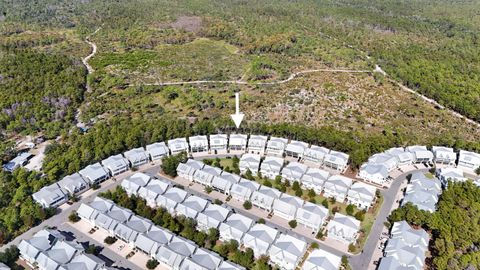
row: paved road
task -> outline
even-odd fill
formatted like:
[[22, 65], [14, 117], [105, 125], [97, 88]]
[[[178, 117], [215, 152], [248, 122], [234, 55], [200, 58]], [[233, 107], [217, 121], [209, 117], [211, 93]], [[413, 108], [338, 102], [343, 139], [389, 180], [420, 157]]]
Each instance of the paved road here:
[[428, 172], [428, 168], [412, 171], [406, 172], [395, 178], [392, 183], [389, 189], [381, 191], [384, 199], [384, 200], [381, 208], [375, 220], [362, 251], [360, 254], [350, 257], [349, 260], [350, 264], [354, 270], [363, 270], [367, 269], [371, 260], [379, 239], [384, 226], [384, 222], [387, 221], [387, 217], [389, 216], [392, 206], [395, 202], [396, 196], [402, 184], [406, 179], [407, 175], [412, 173], [416, 171], [424, 172]]

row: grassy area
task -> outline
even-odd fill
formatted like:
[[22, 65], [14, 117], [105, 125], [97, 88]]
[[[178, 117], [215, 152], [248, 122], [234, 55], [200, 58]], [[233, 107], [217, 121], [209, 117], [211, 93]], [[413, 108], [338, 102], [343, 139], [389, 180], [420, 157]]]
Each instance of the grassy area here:
[[379, 211], [383, 204], [383, 196], [380, 196], [377, 200], [373, 207], [366, 213], [365, 218], [361, 223], [361, 234], [355, 246], [355, 251], [352, 253], [356, 254], [360, 252], [362, 250], [365, 243], [368, 237], [374, 222]]

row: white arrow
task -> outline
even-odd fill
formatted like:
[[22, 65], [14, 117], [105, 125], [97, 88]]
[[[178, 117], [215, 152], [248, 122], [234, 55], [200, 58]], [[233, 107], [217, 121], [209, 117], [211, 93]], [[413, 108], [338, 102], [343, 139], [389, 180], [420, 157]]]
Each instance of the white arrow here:
[[237, 128], [238, 129], [244, 117], [244, 114], [242, 113], [240, 113], [239, 102], [239, 92], [237, 92], [235, 93], [236, 107], [236, 113], [231, 115], [232, 119], [234, 122]]

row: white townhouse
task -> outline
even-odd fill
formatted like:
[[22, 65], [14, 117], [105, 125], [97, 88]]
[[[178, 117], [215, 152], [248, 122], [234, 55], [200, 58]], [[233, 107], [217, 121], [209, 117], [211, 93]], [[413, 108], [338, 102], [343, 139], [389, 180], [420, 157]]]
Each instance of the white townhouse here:
[[288, 140], [284, 138], [274, 137], [272, 136], [268, 142], [267, 141], [266, 154], [269, 155], [283, 157], [284, 151], [288, 142]]
[[159, 261], [161, 265], [166, 267], [167, 269], [176, 270], [180, 270], [181, 265], [184, 260], [189, 257], [194, 253], [197, 248], [196, 244], [191, 241], [178, 236], [174, 236], [170, 242], [166, 245], [160, 247], [155, 256], [155, 258]]
[[293, 220], [294, 220], [297, 212], [297, 210], [301, 208], [305, 202], [305, 201], [297, 197], [292, 196], [284, 193], [283, 192], [279, 198], [274, 200], [273, 207], [273, 214], [282, 218], [288, 221]]
[[230, 134], [229, 139], [229, 144], [228, 148], [231, 154], [232, 153], [245, 153], [245, 152], [247, 148], [247, 135], [241, 134]]
[[202, 170], [205, 165], [201, 162], [192, 159], [188, 159], [186, 163], [180, 163], [177, 167], [177, 174], [178, 176], [191, 181], [194, 181], [194, 175], [197, 170]]
[[197, 228], [201, 231], [208, 231], [208, 229], [212, 228], [219, 229], [220, 223], [224, 222], [230, 213], [230, 210], [222, 206], [214, 204], [210, 204], [200, 213], [199, 213], [196, 219], [197, 223]]
[[38, 191], [36, 193], [32, 194], [32, 198], [44, 208], [55, 208], [61, 205], [66, 202], [68, 198], [67, 194], [64, 193], [58, 185], [57, 183], [54, 183], [50, 185], [42, 188]]
[[453, 148], [446, 147], [440, 146], [434, 146], [432, 147], [432, 151], [434, 154], [434, 162], [437, 164], [445, 164], [454, 166], [456, 162], [457, 158], [457, 153], [455, 153]]
[[286, 157], [290, 157], [299, 160], [297, 159], [302, 159], [305, 151], [308, 147], [308, 144], [304, 142], [292, 140], [288, 143], [285, 149], [285, 153]]
[[170, 150], [172, 155], [175, 155], [183, 152], [188, 153], [189, 151], [189, 146], [187, 142], [186, 138], [177, 138], [169, 140], [168, 139], [167, 145], [168, 143], [168, 147]]
[[281, 174], [282, 178], [292, 183], [296, 181], [300, 183], [304, 174], [307, 172], [308, 168], [306, 165], [298, 162], [290, 162], [282, 169]]
[[157, 197], [160, 195], [164, 194], [167, 189], [170, 188], [171, 184], [169, 181], [162, 179], [163, 180], [157, 179], [153, 179], [145, 186], [140, 187], [137, 193], [138, 196], [146, 200], [147, 205], [153, 208], [157, 207], [156, 202]]
[[193, 181], [201, 184], [205, 186], [211, 186], [214, 178], [215, 177], [220, 175], [222, 171], [221, 169], [207, 165], [205, 165], [202, 169], [198, 170], [196, 170], [193, 176]]
[[152, 226], [147, 233], [139, 234], [135, 242], [135, 248], [136, 248], [153, 258], [155, 257], [157, 251], [160, 247], [169, 243], [173, 237], [173, 234], [167, 230], [156, 226]]
[[93, 225], [95, 225], [95, 220], [98, 214], [102, 213], [104, 214], [112, 209], [114, 205], [113, 201], [109, 200], [99, 197], [95, 197], [93, 201], [91, 203], [87, 204], [82, 203], [78, 209], [77, 212], [78, 216], [82, 219]]
[[250, 248], [253, 250], [255, 258], [258, 258], [263, 255], [268, 255], [268, 251], [270, 247], [274, 242], [279, 234], [278, 230], [275, 229], [264, 224], [255, 224], [243, 237], [241, 240], [241, 244], [246, 248]]
[[192, 218], [195, 219], [199, 213], [203, 211], [207, 206], [208, 205], [208, 201], [204, 199], [194, 195], [192, 195], [188, 197], [181, 203], [177, 204], [176, 208], [175, 209], [176, 215], [182, 215], [188, 218]]
[[198, 136], [193, 136], [189, 137], [189, 141], [190, 149], [192, 154], [197, 153], [206, 153], [209, 151], [209, 147], [208, 140], [207, 136], [203, 135], [196, 135]]
[[398, 147], [396, 148], [391, 148], [385, 151], [385, 153], [393, 156], [397, 158], [399, 167], [403, 166], [407, 166], [413, 164], [414, 160], [414, 155], [411, 153], [407, 151], [402, 147]]
[[122, 181], [121, 186], [126, 192], [128, 196], [137, 195], [140, 188], [146, 186], [149, 182], [151, 178], [147, 175], [143, 173], [139, 172], [138, 172], [130, 176]]
[[159, 160], [167, 156], [169, 156], [169, 150], [165, 143], [166, 142], [158, 142], [156, 143], [150, 144], [146, 146], [146, 152], [152, 161]]
[[366, 181], [380, 185], [382, 185], [388, 180], [389, 174], [388, 168], [384, 165], [382, 164], [378, 164], [366, 163], [361, 166], [361, 167], [359, 171], [358, 177]]
[[464, 182], [468, 180], [468, 178], [464, 176], [463, 170], [459, 168], [447, 167], [443, 168], [440, 168], [436, 170], [436, 175], [441, 182], [444, 187], [446, 187], [448, 183], [449, 180], [453, 182]]
[[287, 234], [280, 234], [268, 251], [271, 262], [276, 265], [281, 269], [286, 270], [295, 270], [298, 265], [302, 259], [307, 249], [307, 243], [306, 241]]
[[245, 270], [245, 268], [235, 264], [228, 261], [222, 261], [222, 262], [218, 268], [216, 269], [219, 270]]
[[129, 170], [129, 164], [127, 160], [120, 154], [112, 156], [108, 158], [101, 161], [101, 163], [105, 169], [109, 171], [111, 176], [115, 176]]
[[406, 151], [407, 151], [413, 154], [414, 158], [414, 163], [429, 163], [433, 162], [433, 160], [434, 156], [432, 152], [428, 150], [426, 146], [425, 146], [413, 145], [415, 146], [410, 146], [406, 147]]
[[240, 176], [223, 171], [222, 172], [220, 176], [213, 177], [215, 178], [212, 181], [212, 185], [211, 185], [213, 189], [223, 193], [227, 195], [230, 195], [230, 190], [232, 186], [233, 185], [239, 182], [241, 178]]
[[109, 177], [109, 173], [103, 167], [100, 163], [97, 162], [97, 163], [90, 165], [87, 166], [81, 170], [79, 172], [83, 179], [87, 180], [90, 185], [98, 184], [108, 179]]
[[333, 175], [325, 182], [323, 191], [324, 193], [324, 197], [330, 198], [333, 197], [338, 202], [343, 202], [346, 198], [348, 191], [348, 190], [352, 184], [352, 179], [346, 177], [341, 175]]
[[323, 206], [319, 205], [309, 202], [305, 202], [305, 204], [297, 210], [296, 219], [299, 224], [305, 227], [311, 229], [313, 232], [317, 233], [325, 222], [328, 215], [328, 209]]
[[257, 154], [253, 154], [247, 153], [242, 155], [239, 162], [239, 167], [241, 174], [245, 174], [249, 169], [253, 176], [257, 176], [260, 166], [261, 159], [260, 155]]
[[412, 185], [408, 184], [406, 193], [401, 203], [402, 207], [408, 203], [412, 203], [415, 206], [420, 210], [423, 210], [432, 213], [436, 210], [436, 204], [438, 201], [438, 195], [428, 192], [422, 188], [418, 185]]
[[84, 192], [89, 189], [89, 185], [87, 181], [85, 181], [79, 173], [74, 173], [74, 174], [66, 176], [61, 180], [57, 182], [58, 185], [65, 194], [74, 195], [78, 195]]
[[388, 171], [389, 172], [397, 168], [399, 164], [399, 161], [397, 157], [393, 155], [386, 153], [378, 153], [380, 154], [375, 154], [368, 159], [368, 163], [371, 164], [378, 165], [382, 165], [386, 167]]
[[210, 150], [212, 153], [213, 154], [225, 154], [227, 153], [228, 141], [228, 136], [225, 134], [213, 134], [215, 135], [210, 135]]
[[258, 135], [250, 135], [248, 142], [248, 145], [247, 152], [254, 154], [257, 154], [262, 155], [265, 153], [265, 149], [267, 141], [267, 137], [266, 136]]
[[159, 207], [165, 208], [171, 215], [175, 214], [175, 209], [177, 205], [178, 204], [184, 201], [188, 195], [188, 193], [182, 189], [176, 188], [178, 187], [174, 187], [166, 190], [164, 194], [158, 195], [155, 201], [156, 206]]
[[20, 259], [24, 260], [30, 267], [34, 268], [37, 262], [36, 260], [41, 253], [45, 252], [51, 248], [57, 241], [65, 240], [64, 236], [60, 234], [60, 232], [53, 230], [43, 229], [36, 233], [35, 233], [31, 239], [22, 239], [18, 247], [20, 255]]
[[260, 186], [260, 188], [258, 191], [254, 191], [251, 196], [251, 201], [253, 205], [259, 208], [268, 212], [272, 211], [273, 204], [275, 199], [277, 199], [281, 196], [281, 192], [275, 189], [264, 186]]
[[312, 163], [318, 165], [322, 165], [324, 161], [325, 156], [330, 152], [330, 150], [324, 147], [317, 146], [315, 145], [311, 145], [310, 148], [306, 148], [304, 152], [303, 157], [304, 160]]
[[145, 164], [149, 162], [149, 158], [148, 154], [143, 147], [138, 147], [140, 148], [135, 148], [127, 151], [125, 152], [124, 153], [125, 158], [128, 160], [131, 167], [138, 167]]
[[348, 192], [347, 199], [348, 203], [356, 206], [361, 209], [368, 210], [373, 204], [375, 200], [376, 194], [376, 189], [375, 187], [362, 182], [353, 183]]
[[195, 253], [185, 259], [180, 267], [180, 270], [217, 270], [223, 260], [218, 254], [214, 253], [202, 248], [197, 248]]
[[115, 228], [120, 224], [127, 222], [134, 215], [131, 210], [113, 205], [111, 209], [104, 213], [99, 213], [95, 218], [93, 222], [95, 226], [101, 228], [109, 233], [109, 234], [114, 235], [115, 233]]
[[458, 166], [461, 167], [473, 170], [475, 170], [480, 167], [480, 154], [473, 152], [468, 151], [460, 150], [458, 162]]
[[237, 240], [241, 239], [247, 231], [248, 232], [251, 227], [256, 223], [251, 219], [243, 215], [235, 213], [226, 218], [225, 222], [221, 223], [219, 227], [219, 237], [222, 241]]
[[230, 194], [232, 198], [238, 201], [243, 202], [249, 200], [250, 200], [252, 193], [256, 191], [261, 187], [258, 183], [241, 178], [239, 182], [233, 185], [232, 186], [230, 190]]
[[266, 156], [261, 164], [260, 169], [262, 176], [272, 179], [274, 179], [279, 175], [282, 168], [284, 162], [283, 158], [270, 156]]
[[327, 225], [327, 237], [347, 243], [345, 244], [355, 243], [360, 229], [360, 221], [352, 217], [348, 216], [338, 213], [336, 213], [334, 217]]
[[425, 230], [421, 229], [414, 229], [405, 221], [394, 222], [390, 234], [390, 239], [400, 238], [406, 242], [409, 246], [420, 247], [425, 250], [429, 249], [428, 248], [429, 240], [429, 234]]
[[312, 189], [317, 193], [322, 193], [324, 184], [330, 176], [330, 173], [324, 170], [317, 168], [308, 168], [307, 172], [302, 176], [301, 181], [302, 186], [307, 189]]
[[120, 239], [128, 243], [129, 247], [134, 247], [136, 238], [137, 239], [138, 235], [143, 234], [148, 232], [153, 225], [151, 221], [140, 217], [135, 215], [133, 215], [129, 220], [119, 224], [115, 227], [114, 232], [115, 236]]
[[324, 159], [323, 164], [326, 168], [330, 168], [336, 170], [340, 172], [344, 172], [346, 169], [348, 164], [349, 156], [350, 155], [340, 152], [331, 150], [330, 153], [326, 154]]
[[[438, 195], [442, 192], [441, 183], [437, 178], [430, 178], [426, 177], [426, 175], [420, 172], [415, 172], [411, 175], [410, 180], [410, 185], [417, 185], [422, 188], [421, 189], [434, 194]], [[407, 190], [408, 192], [408, 188], [407, 186]]]
[[329, 252], [325, 251], [321, 249], [314, 249], [307, 258], [302, 267], [301, 270], [339, 270], [341, 263], [341, 257]]

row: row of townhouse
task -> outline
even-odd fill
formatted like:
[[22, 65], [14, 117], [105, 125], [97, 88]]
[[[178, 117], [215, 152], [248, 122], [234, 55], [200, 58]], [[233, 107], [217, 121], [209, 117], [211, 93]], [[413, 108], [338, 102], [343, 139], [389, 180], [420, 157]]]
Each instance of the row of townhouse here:
[[[130, 196], [134, 195], [144, 198], [150, 207], [163, 207], [173, 215], [182, 215], [196, 220], [198, 229], [204, 231], [214, 228], [219, 230], [220, 239], [227, 241], [231, 239], [239, 240], [240, 244], [253, 249], [255, 256], [266, 254], [270, 256], [272, 263], [279, 265], [283, 269], [294, 269], [304, 252], [304, 241], [295, 241], [294, 248], [290, 247], [285, 250], [279, 250], [283, 242], [292, 241], [293, 237], [280, 235], [276, 229], [260, 224], [254, 225], [254, 221], [248, 217], [235, 213], [220, 205], [212, 204], [206, 200], [194, 195], [189, 196], [186, 192], [173, 187], [168, 179], [151, 179], [140, 172], [124, 180], [121, 185]], [[182, 173], [189, 172], [195, 168], [195, 172], [188, 174], [191, 180], [210, 186], [214, 183], [213, 175], [220, 178], [225, 172], [190, 159], [186, 164], [179, 164], [179, 169]], [[311, 204], [310, 208], [306, 207], [302, 211], [302, 219], [309, 224], [317, 222], [321, 224], [328, 213], [328, 209], [321, 209], [315, 205]], [[175, 197], [179, 199], [165, 204], [164, 197]], [[227, 179], [233, 178], [236, 185], [240, 179], [228, 174]], [[322, 210], [320, 218], [314, 215], [318, 210]], [[279, 209], [283, 210], [284, 206], [277, 205]], [[291, 218], [296, 217], [294, 212]], [[190, 168], [186, 170], [186, 166]]]
[[119, 207], [111, 201], [96, 197], [92, 203], [88, 204], [82, 204], [78, 210], [78, 215], [91, 224], [106, 231], [111, 235], [116, 237], [127, 243], [128, 245], [141, 251], [160, 262], [163, 265], [170, 269], [180, 270], [195, 269], [212, 270], [245, 269], [230, 262], [224, 260], [217, 254], [199, 247], [191, 241], [176, 235], [164, 228], [156, 226], [149, 220], [134, 215], [130, 210]]
[[370, 157], [367, 163], [363, 164], [360, 169], [358, 177], [367, 181], [382, 185], [388, 180], [390, 172], [396, 168], [409, 165], [422, 163], [427, 164], [441, 164], [453, 166], [457, 165], [459, 167], [474, 170], [480, 166], [480, 154], [472, 152], [461, 150], [457, 153], [452, 148], [440, 146], [433, 146], [430, 151], [426, 146], [415, 145], [404, 148], [401, 147], [388, 149], [385, 152], [376, 154]]
[[264, 176], [274, 180], [277, 176], [281, 176], [283, 180], [288, 181], [292, 183], [296, 181], [306, 188], [315, 190], [318, 193], [324, 192], [325, 196], [330, 197], [334, 197], [337, 201], [342, 202], [347, 199], [349, 203], [353, 204], [362, 209], [367, 209], [374, 203], [376, 188], [367, 184], [359, 182], [353, 183], [352, 179], [339, 175], [330, 175], [330, 173], [321, 169], [308, 167], [307, 165], [297, 162], [290, 162], [284, 166], [283, 158], [267, 156], [262, 162], [260, 156], [255, 154], [244, 154], [241, 158], [239, 164], [240, 172], [245, 173], [249, 170], [253, 175], [257, 175], [259, 171]]
[[405, 269], [420, 270], [424, 269], [426, 253], [428, 250], [428, 245], [430, 237], [426, 231], [422, 229], [414, 229], [405, 221], [394, 222], [391, 230], [390, 237], [384, 250], [384, 256], [380, 261], [378, 268], [378, 270], [396, 270]]
[[426, 177], [422, 172], [416, 172], [412, 174], [408, 184], [405, 190], [405, 195], [402, 201], [402, 206], [408, 203], [412, 203], [413, 205], [418, 207], [418, 209], [427, 211], [433, 213], [436, 209], [436, 205], [438, 201], [439, 195], [441, 194], [442, 190], [441, 182], [436, 178], [431, 178]]
[[104, 270], [115, 269], [106, 266], [104, 261], [95, 256], [85, 253], [84, 247], [77, 241], [70, 241], [57, 230], [43, 229], [34, 234], [32, 238], [21, 241], [18, 247], [20, 258], [25, 261], [27, 265], [34, 269], [45, 270], [74, 270], [78, 269], [87, 270]]

